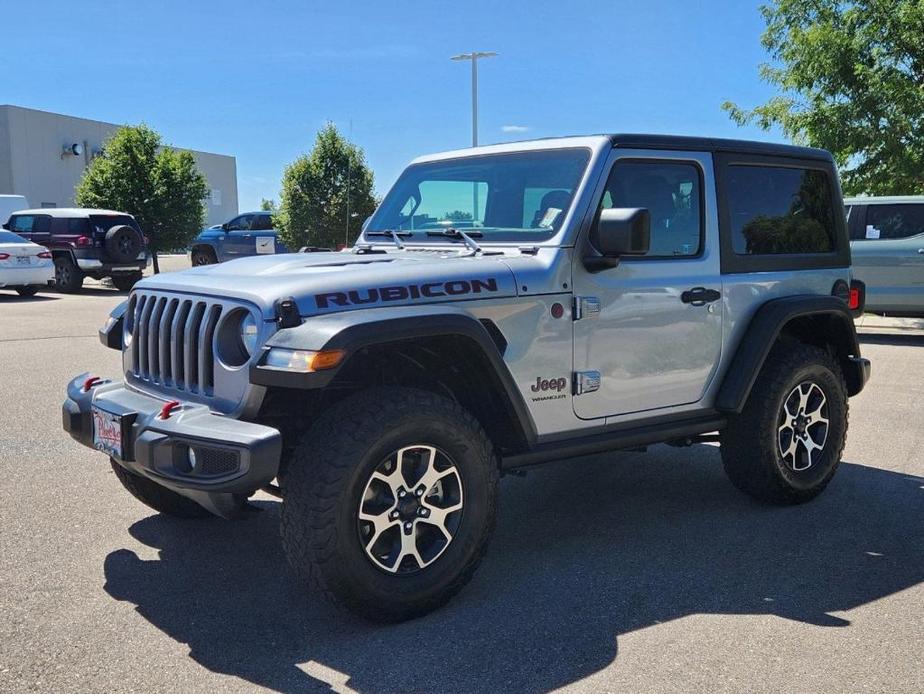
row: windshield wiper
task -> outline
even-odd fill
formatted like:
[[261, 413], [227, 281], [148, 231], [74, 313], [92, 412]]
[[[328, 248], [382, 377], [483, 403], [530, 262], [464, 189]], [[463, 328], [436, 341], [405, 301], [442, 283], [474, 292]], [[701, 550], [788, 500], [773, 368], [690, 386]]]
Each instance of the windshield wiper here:
[[389, 229], [387, 230], [378, 230], [368, 231], [364, 234], [368, 237], [371, 236], [382, 236], [391, 238], [399, 249], [404, 249], [404, 244], [401, 242], [400, 237], [408, 238], [414, 235], [409, 231], [397, 231]]
[[442, 230], [426, 232], [428, 236], [441, 236], [451, 238], [460, 239], [474, 254], [483, 253], [483, 249], [473, 240], [472, 236], [483, 237], [483, 232], [473, 230], [468, 234], [458, 229], [452, 228], [442, 229]]

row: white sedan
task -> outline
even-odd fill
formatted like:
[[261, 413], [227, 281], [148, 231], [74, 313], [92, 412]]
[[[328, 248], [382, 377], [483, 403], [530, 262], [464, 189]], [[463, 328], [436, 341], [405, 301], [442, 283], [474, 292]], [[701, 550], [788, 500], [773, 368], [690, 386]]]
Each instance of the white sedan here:
[[44, 247], [29, 241], [9, 231], [0, 230], [0, 289], [14, 289], [22, 296], [31, 296], [46, 286], [54, 277], [54, 265], [51, 253]]

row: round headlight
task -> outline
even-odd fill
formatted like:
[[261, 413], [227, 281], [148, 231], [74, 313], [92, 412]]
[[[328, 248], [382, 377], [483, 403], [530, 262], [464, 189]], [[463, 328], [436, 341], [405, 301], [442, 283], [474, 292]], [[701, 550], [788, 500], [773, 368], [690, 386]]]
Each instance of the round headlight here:
[[252, 356], [257, 346], [258, 332], [258, 326], [256, 320], [251, 313], [247, 313], [240, 322], [240, 334], [241, 342], [248, 356]]
[[247, 309], [236, 308], [226, 314], [218, 324], [216, 336], [216, 353], [223, 365], [229, 368], [234, 369], [244, 366], [256, 352], [260, 328], [259, 320]]

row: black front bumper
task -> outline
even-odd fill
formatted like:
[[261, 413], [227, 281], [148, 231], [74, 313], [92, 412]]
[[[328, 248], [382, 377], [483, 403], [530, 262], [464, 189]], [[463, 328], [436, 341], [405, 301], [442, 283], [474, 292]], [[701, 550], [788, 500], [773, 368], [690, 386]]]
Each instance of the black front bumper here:
[[[277, 475], [282, 447], [281, 433], [274, 428], [215, 414], [202, 404], [182, 403], [165, 419], [159, 415], [166, 401], [131, 389], [120, 382], [105, 382], [84, 390], [87, 373], [70, 381], [62, 408], [63, 427], [74, 439], [95, 450], [92, 407], [122, 418], [122, 456], [112, 459], [128, 470], [196, 501], [217, 515], [232, 516], [240, 509], [242, 499], [272, 481]], [[189, 450], [195, 453], [196, 468], [190, 466]]]

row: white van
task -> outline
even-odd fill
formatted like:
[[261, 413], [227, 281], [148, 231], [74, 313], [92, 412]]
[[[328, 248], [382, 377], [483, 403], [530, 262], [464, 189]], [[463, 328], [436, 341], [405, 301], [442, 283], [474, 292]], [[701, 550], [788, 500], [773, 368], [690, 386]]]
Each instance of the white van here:
[[6, 224], [9, 218], [12, 213], [21, 210], [28, 209], [29, 205], [25, 196], [8, 194], [0, 194], [0, 225]]

